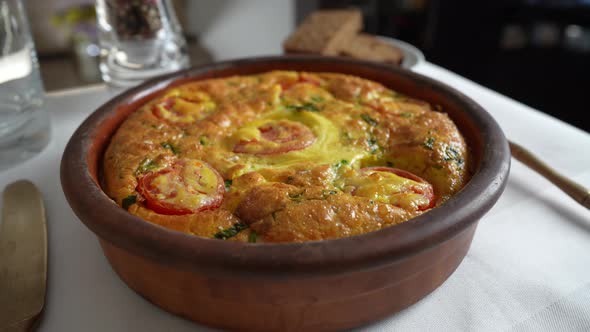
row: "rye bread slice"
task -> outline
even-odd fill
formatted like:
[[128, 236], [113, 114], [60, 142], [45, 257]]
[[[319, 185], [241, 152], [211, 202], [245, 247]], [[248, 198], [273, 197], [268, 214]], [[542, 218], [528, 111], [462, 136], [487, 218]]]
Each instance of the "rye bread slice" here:
[[349, 40], [341, 52], [342, 55], [349, 56], [354, 58], [399, 65], [403, 58], [403, 52], [398, 48], [369, 34], [360, 33]]
[[338, 55], [351, 38], [359, 32], [362, 28], [362, 16], [359, 10], [342, 9], [344, 10], [323, 10], [317, 11], [308, 16], [288, 38], [282, 45], [286, 53], [313, 53], [327, 55]]

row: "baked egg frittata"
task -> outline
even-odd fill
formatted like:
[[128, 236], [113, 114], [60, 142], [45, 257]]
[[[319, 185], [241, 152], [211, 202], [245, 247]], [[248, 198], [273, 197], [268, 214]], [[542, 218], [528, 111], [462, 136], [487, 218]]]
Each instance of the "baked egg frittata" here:
[[147, 221], [175, 230], [203, 237], [249, 242], [298, 242], [346, 237], [373, 231], [403, 222], [441, 204], [463, 187], [470, 177], [467, 145], [456, 126], [444, 112], [424, 102], [404, 96], [367, 79], [336, 73], [313, 73], [289, 71], [275, 71], [247, 76], [236, 76], [190, 82], [169, 89], [131, 114], [114, 134], [104, 157], [104, 177], [107, 193], [123, 208]]

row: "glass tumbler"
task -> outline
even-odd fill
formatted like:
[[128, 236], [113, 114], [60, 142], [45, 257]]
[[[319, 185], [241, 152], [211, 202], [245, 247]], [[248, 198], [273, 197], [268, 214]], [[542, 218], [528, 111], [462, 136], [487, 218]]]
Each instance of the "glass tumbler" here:
[[0, 0], [0, 170], [4, 170], [32, 157], [41, 151], [48, 143], [50, 139], [50, 122], [48, 113], [44, 108], [44, 90], [39, 71], [37, 58], [26, 15], [22, 2], [18, 0]]
[[101, 58], [100, 69], [103, 80], [111, 85], [118, 87], [129, 87], [155, 76], [185, 68], [189, 66], [186, 43], [172, 5], [169, 0], [97, 0], [96, 6], [101, 50]]

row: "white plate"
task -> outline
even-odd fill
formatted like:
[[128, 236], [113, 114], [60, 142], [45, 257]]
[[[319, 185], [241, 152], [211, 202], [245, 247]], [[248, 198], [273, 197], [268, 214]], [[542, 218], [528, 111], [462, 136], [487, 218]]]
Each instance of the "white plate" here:
[[419, 49], [412, 45], [403, 41], [394, 38], [383, 36], [377, 36], [377, 38], [394, 46], [400, 49], [403, 53], [403, 58], [400, 67], [409, 69], [425, 61], [425, 57], [423, 53]]

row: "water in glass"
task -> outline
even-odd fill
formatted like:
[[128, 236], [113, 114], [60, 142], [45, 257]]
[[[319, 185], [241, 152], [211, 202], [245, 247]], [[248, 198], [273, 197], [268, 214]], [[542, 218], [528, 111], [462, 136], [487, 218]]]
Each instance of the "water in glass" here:
[[44, 92], [39, 72], [37, 59], [26, 16], [21, 1], [13, 0], [0, 0], [0, 170], [4, 170], [36, 155], [48, 144], [50, 137], [50, 122], [48, 114], [43, 107]]

